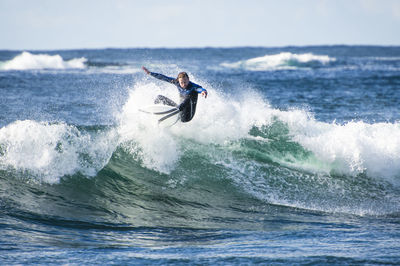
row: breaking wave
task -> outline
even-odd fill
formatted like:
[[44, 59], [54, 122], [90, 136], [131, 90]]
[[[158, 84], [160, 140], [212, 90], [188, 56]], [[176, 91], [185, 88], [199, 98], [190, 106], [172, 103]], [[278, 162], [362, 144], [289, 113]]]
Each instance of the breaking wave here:
[[69, 60], [65, 60], [59, 55], [38, 54], [34, 54], [25, 51], [8, 61], [2, 62], [0, 64], [0, 70], [29, 70], [52, 69], [82, 69], [86, 67], [84, 63], [88, 60], [84, 57], [80, 58], [76, 58]]
[[[199, 99], [196, 117], [188, 124], [180, 124], [164, 129], [157, 127], [157, 119], [137, 110], [142, 106], [151, 104], [154, 97], [162, 91], [173, 99], [176, 90], [162, 88], [154, 83], [143, 84], [137, 83], [130, 90], [130, 94], [119, 115], [117, 124], [109, 127], [82, 127], [60, 123], [48, 123], [29, 120], [14, 122], [0, 129], [0, 170], [15, 175], [51, 184], [57, 184], [64, 180], [75, 180], [82, 175], [89, 179], [106, 180], [109, 184], [107, 188], [96, 185], [99, 194], [106, 194], [117, 202], [107, 212], [138, 219], [138, 212], [127, 213], [118, 209], [124, 198], [131, 196], [133, 188], [139, 191], [150, 182], [152, 187], [148, 192], [154, 196], [138, 194], [140, 204], [166, 204], [158, 199], [157, 191], [174, 194], [181, 190], [190, 190], [192, 194], [200, 194], [198, 202], [176, 203], [179, 207], [191, 209], [195, 206], [206, 206], [208, 201], [219, 201], [218, 195], [212, 196], [209, 191], [222, 191], [228, 186], [231, 193], [247, 199], [255, 198], [265, 203], [321, 211], [379, 215], [399, 212], [398, 191], [400, 176], [400, 125], [396, 123], [383, 123], [369, 124], [362, 122], [352, 122], [341, 124], [320, 122], [304, 110], [292, 110], [284, 111], [273, 108], [254, 92], [248, 91], [238, 99], [225, 97], [223, 93], [211, 91], [208, 100]], [[112, 184], [119, 181], [130, 189]], [[165, 208], [155, 207], [154, 212]], [[171, 202], [182, 199], [170, 198]], [[178, 216], [170, 219], [182, 219]], [[193, 183], [197, 190], [193, 191]], [[141, 219], [147, 219], [145, 214]]]
[[267, 55], [231, 63], [222, 63], [221, 65], [226, 68], [241, 69], [252, 71], [262, 71], [282, 69], [295, 69], [303, 67], [316, 67], [330, 63], [337, 60], [326, 55], [315, 55], [311, 53], [298, 54], [294, 54], [289, 52], [282, 52], [274, 55]]

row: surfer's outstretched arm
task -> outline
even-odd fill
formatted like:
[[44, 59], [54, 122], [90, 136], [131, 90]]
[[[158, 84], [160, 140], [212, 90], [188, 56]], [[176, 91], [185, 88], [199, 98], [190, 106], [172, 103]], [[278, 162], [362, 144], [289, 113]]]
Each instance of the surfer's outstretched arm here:
[[142, 68], [145, 72], [146, 74], [151, 75], [151, 76], [163, 81], [170, 82], [168, 83], [173, 83], [177, 80], [176, 79], [169, 77], [166, 76], [161, 74], [152, 72], [147, 69], [146, 67], [142, 66]]

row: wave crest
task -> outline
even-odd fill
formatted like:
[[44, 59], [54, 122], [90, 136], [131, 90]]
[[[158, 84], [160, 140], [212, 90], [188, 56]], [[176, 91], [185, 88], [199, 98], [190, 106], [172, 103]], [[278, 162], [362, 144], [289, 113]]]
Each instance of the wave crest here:
[[80, 58], [76, 58], [66, 61], [59, 55], [37, 54], [33, 54], [25, 51], [18, 55], [12, 59], [3, 63], [0, 67], [0, 69], [5, 70], [19, 70], [42, 69], [81, 69], [85, 68], [85, 62], [88, 60], [84, 57]]
[[92, 135], [86, 132], [82, 132], [74, 126], [68, 125], [64, 123], [52, 123], [38, 122], [30, 120], [17, 121], [0, 129], [0, 168], [4, 170], [8, 169], [12, 169], [37, 176], [43, 181], [50, 183], [58, 183], [63, 175], [71, 175], [80, 172], [88, 176], [95, 176], [107, 163], [114, 149], [112, 132], [105, 132], [102, 134]]
[[326, 55], [315, 55], [311, 53], [298, 54], [294, 54], [289, 52], [283, 52], [278, 54], [272, 55], [267, 55], [260, 57], [253, 58], [232, 63], [222, 63], [221, 65], [228, 68], [239, 69], [243, 69], [253, 71], [260, 71], [282, 69], [295, 69], [301, 67], [310, 67], [324, 65], [337, 60]]

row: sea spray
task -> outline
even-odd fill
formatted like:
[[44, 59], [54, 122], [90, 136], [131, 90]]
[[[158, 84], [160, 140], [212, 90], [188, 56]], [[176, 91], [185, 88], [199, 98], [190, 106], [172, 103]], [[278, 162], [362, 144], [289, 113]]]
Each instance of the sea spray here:
[[173, 95], [172, 91], [168, 88], [162, 91], [161, 88], [152, 83], [146, 85], [139, 83], [134, 86], [130, 91], [129, 97], [123, 108], [119, 118], [119, 125], [118, 130], [120, 145], [129, 153], [144, 166], [161, 172], [168, 173], [173, 169], [175, 164], [179, 157], [180, 151], [177, 143], [173, 136], [168, 131], [158, 127], [158, 117], [153, 116], [139, 111], [139, 108], [147, 105], [151, 105], [157, 94], [162, 93], [171, 97], [170, 94]]

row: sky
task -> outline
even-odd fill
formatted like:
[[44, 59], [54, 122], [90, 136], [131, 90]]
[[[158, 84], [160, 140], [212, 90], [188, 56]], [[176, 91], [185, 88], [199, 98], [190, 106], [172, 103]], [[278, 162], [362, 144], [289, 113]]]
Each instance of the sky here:
[[400, 0], [141, 0], [14, 0], [0, 0], [0, 49], [21, 50], [43, 50], [93, 48], [180, 47], [229, 47], [252, 46], [274, 47], [278, 46], [331, 45], [339, 44], [352, 45], [400, 45]]

